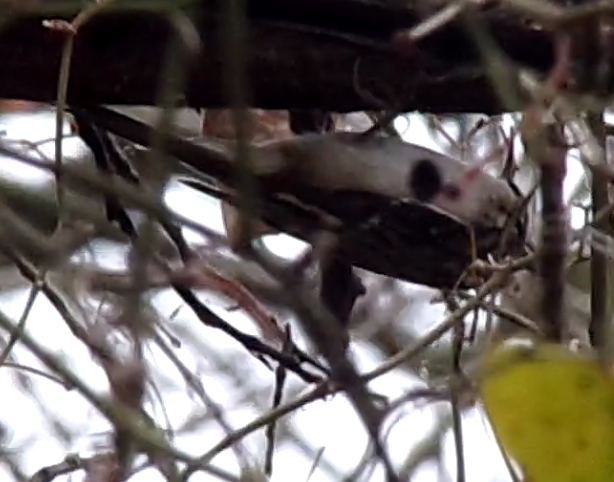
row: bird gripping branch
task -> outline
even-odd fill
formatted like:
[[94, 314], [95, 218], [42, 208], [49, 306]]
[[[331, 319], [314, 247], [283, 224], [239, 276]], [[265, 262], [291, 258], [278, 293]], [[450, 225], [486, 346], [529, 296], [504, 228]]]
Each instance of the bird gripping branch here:
[[[265, 142], [252, 147], [249, 166], [260, 187], [261, 197], [258, 201], [257, 211], [264, 222], [275, 229], [311, 243], [319, 233], [327, 232], [335, 236], [339, 257], [356, 266], [388, 276], [437, 288], [452, 288], [476, 256], [483, 259], [492, 254], [506, 255], [520, 251], [524, 243], [525, 227], [522, 219], [509, 226], [520, 204], [519, 195], [509, 184], [457, 159], [396, 138], [345, 132], [306, 134], [287, 139]], [[237, 178], [230, 146], [207, 138], [191, 139], [172, 132], [166, 139], [166, 151], [192, 174], [187, 183], [232, 204], [237, 204]], [[86, 109], [93, 123], [106, 130], [140, 145], [149, 146], [155, 131], [151, 126], [104, 107]], [[470, 287], [472, 283], [468, 278], [459, 286]]]

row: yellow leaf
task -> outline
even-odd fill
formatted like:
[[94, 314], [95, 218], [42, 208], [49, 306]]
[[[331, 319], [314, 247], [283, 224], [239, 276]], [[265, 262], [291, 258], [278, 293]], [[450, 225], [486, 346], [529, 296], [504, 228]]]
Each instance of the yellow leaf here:
[[522, 467], [528, 482], [609, 482], [614, 480], [614, 383], [595, 360], [568, 351], [556, 345], [541, 344], [531, 347], [497, 348], [486, 356], [480, 387], [482, 401], [495, 433], [502, 446]]

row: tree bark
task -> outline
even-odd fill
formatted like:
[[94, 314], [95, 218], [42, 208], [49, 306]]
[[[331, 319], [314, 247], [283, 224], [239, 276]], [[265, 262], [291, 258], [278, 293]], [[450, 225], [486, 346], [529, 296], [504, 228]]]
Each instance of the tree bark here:
[[[424, 17], [417, 5], [424, 2], [398, 2], [391, 0], [246, 0], [249, 21], [247, 61], [251, 106], [269, 109], [317, 109], [342, 112], [382, 108], [371, 100], [374, 96], [399, 111], [498, 113], [504, 109], [491, 88], [472, 39], [461, 20], [456, 20], [408, 48], [400, 50], [392, 41], [394, 34], [418, 24]], [[74, 105], [113, 104], [154, 104], [161, 80], [165, 77], [164, 60], [170, 30], [168, 18], [160, 13], [160, 0], [140, 0], [125, 8], [100, 13], [82, 28], [76, 37], [69, 87], [69, 102]], [[44, 27], [42, 20], [60, 18], [71, 20], [78, 11], [22, 13], [5, 19], [0, 29], [0, 97], [52, 103], [55, 99], [63, 36]], [[221, 47], [224, 36], [219, 34], [220, 0], [174, 0], [193, 21], [202, 41], [201, 51], [188, 68], [186, 102], [194, 107], [223, 107], [229, 104], [223, 79], [224, 51]], [[497, 44], [511, 61], [543, 73], [549, 69], [552, 57], [552, 35], [545, 29], [537, 29], [516, 14], [497, 6], [470, 13], [486, 27]]]

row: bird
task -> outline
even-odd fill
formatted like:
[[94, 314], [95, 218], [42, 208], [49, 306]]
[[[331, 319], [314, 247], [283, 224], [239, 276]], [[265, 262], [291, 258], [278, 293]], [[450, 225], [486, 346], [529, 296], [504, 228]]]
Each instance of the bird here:
[[[334, 239], [335, 257], [365, 270], [406, 281], [440, 289], [475, 287], [477, 281], [461, 276], [476, 258], [499, 257], [522, 252], [526, 233], [526, 220], [517, 214], [522, 202], [522, 194], [511, 184], [457, 158], [397, 138], [351, 132], [327, 132], [298, 135], [290, 138], [259, 143], [250, 148], [247, 169], [258, 187], [259, 196], [250, 209], [269, 227], [312, 244], [324, 232]], [[236, 168], [234, 143], [183, 135], [177, 132], [165, 133], [165, 149], [189, 174], [181, 178], [186, 184], [236, 206], [240, 206], [240, 186]], [[93, 123], [113, 134], [145, 147], [149, 146], [156, 130], [151, 126], [103, 106], [87, 108], [87, 113]]]

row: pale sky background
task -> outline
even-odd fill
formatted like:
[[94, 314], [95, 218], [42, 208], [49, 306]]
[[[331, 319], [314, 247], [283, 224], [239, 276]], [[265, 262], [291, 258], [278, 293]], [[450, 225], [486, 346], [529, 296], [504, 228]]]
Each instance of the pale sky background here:
[[[66, 391], [56, 383], [25, 375], [38, 397], [38, 403], [21, 391], [14, 369], [3, 367], [0, 371], [0, 424], [9, 429], [0, 446], [15, 453], [25, 473], [30, 475], [44, 466], [59, 463], [68, 453], [75, 452], [85, 455], [109, 445], [105, 433], [110, 427], [77, 392]], [[226, 410], [229, 423], [235, 430], [266, 411], [272, 395], [273, 375], [225, 334], [202, 326], [188, 309], [183, 309], [170, 321], [165, 321], [170, 330], [183, 341], [181, 348], [174, 348], [175, 353], [198, 378], [207, 394]], [[287, 430], [293, 430], [314, 450], [322, 449], [325, 460], [343, 474], [352, 470], [365, 452], [367, 436], [350, 405], [341, 394], [331, 399], [313, 403], [290, 417]], [[109, 388], [103, 371], [93, 362], [87, 350], [74, 338], [46, 299], [40, 295], [27, 324], [27, 330], [100, 393]], [[467, 477], [471, 482], [508, 481], [505, 467], [481, 412], [473, 409], [464, 418]], [[149, 359], [155, 381], [159, 384], [170, 425], [178, 430], [189, 417], [206, 416], [202, 403], [185, 386], [172, 363], [153, 342]], [[403, 461], [418, 439], [433, 427], [435, 410], [447, 410], [445, 404], [424, 404], [407, 404], [390, 421], [394, 423], [386, 439], [393, 461]], [[218, 203], [177, 184], [170, 187], [165, 199], [172, 208], [222, 233], [222, 226]], [[272, 482], [305, 481], [315, 458], [292, 444], [277, 445]], [[35, 141], [53, 137], [54, 122], [53, 113], [5, 119], [1, 127], [9, 138]], [[175, 444], [186, 452], [195, 455], [203, 454], [225, 435], [214, 420], [208, 419], [197, 432], [176, 435]], [[371, 388], [394, 399], [421, 383], [397, 369], [374, 381]], [[443, 449], [446, 472], [437, 471], [434, 466], [423, 466], [412, 480], [422, 482], [455, 480], [453, 437], [447, 436]], [[421, 120], [413, 117], [409, 129], [403, 129], [403, 118], [398, 125], [406, 140], [440, 150]], [[0, 309], [17, 321], [29, 295], [27, 290], [0, 295]], [[97, 259], [109, 267], [121, 268], [124, 263], [122, 251], [110, 241], [98, 244]], [[46, 174], [3, 159], [2, 170], [19, 179], [45, 183]], [[373, 369], [383, 360], [361, 342], [352, 345], [352, 354], [362, 371]], [[243, 440], [251, 463], [261, 467], [265, 443], [261, 430]], [[303, 244], [286, 236], [275, 236], [267, 242], [280, 255], [293, 256]], [[155, 296], [155, 303], [163, 317], [170, 317], [181, 304], [177, 296], [168, 292]], [[236, 473], [238, 467], [234, 453], [228, 449], [214, 459], [213, 464]], [[54, 415], [68, 431], [69, 440], [63, 444], [55, 435], [46, 412]], [[566, 192], [572, 193], [583, 171], [578, 163], [571, 160]], [[149, 389], [149, 410], [164, 427], [166, 423], [160, 402]], [[423, 319], [441, 320], [444, 308], [425, 304], [420, 308]], [[28, 351], [19, 344], [14, 351], [21, 363], [43, 368]], [[306, 388], [295, 376], [290, 375], [285, 399], [289, 400]], [[257, 334], [251, 322], [243, 315], [233, 314], [230, 320], [243, 331]], [[83, 147], [79, 139], [67, 139], [64, 150], [68, 156], [77, 156]], [[152, 470], [146, 470], [130, 479], [136, 482], [153, 482], [163, 479]], [[224, 376], [220, 369], [225, 363], [242, 367], [240, 384], [233, 375]], [[332, 481], [330, 474], [318, 469], [309, 480], [316, 482]], [[228, 304], [208, 295], [204, 297], [222, 314]], [[213, 481], [214, 477], [198, 472], [191, 481]], [[0, 480], [9, 481], [12, 477], [0, 465]], [[368, 480], [383, 481], [383, 473], [378, 470]], [[45, 145], [45, 152], [53, 158], [53, 141]], [[190, 241], [198, 241], [198, 234], [188, 233]], [[83, 475], [73, 475], [71, 480], [80, 480]], [[427, 296], [431, 291], [416, 287]]]

